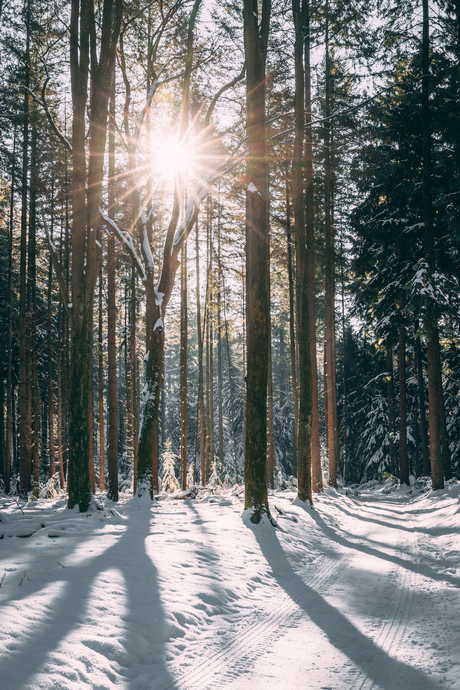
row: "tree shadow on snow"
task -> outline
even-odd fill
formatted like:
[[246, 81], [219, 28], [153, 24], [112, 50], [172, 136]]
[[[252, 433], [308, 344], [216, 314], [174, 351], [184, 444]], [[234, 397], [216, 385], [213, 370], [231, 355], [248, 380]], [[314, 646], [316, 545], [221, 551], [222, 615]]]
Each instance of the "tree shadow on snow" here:
[[263, 554], [279, 585], [290, 597], [326, 635], [330, 643], [361, 669], [363, 673], [383, 690], [395, 690], [399, 688], [418, 690], [439, 690], [439, 683], [428, 677], [421, 671], [395, 659], [390, 656], [356, 628], [342, 613], [331, 605], [296, 573], [289, 562], [279, 542], [276, 531], [271, 527], [250, 525]]
[[443, 573], [439, 573], [427, 565], [419, 564], [397, 556], [393, 556], [365, 545], [352, 542], [341, 536], [334, 529], [327, 525], [317, 511], [311, 510], [309, 514], [317, 524], [330, 539], [343, 546], [392, 563], [420, 575], [433, 580], [445, 582], [460, 588], [460, 578]]
[[[21, 597], [11, 598], [11, 603], [39, 592], [52, 582], [66, 582], [65, 591], [50, 602], [46, 612], [39, 620], [34, 615], [19, 648], [11, 651], [0, 660], [0, 675], [3, 687], [13, 690], [36, 687], [32, 678], [38, 673], [55, 676], [59, 683], [58, 665], [63, 668], [62, 680], [65, 684], [74, 681], [82, 687], [88, 685], [83, 678], [77, 678], [79, 665], [86, 667], [84, 656], [85, 648], [91, 649], [103, 657], [104, 666], [109, 666], [112, 658], [116, 662], [107, 677], [109, 683], [117, 676], [126, 679], [127, 687], [150, 688], [157, 690], [175, 690], [177, 686], [167, 669], [165, 661], [166, 625], [160, 598], [157, 571], [146, 551], [145, 541], [150, 533], [151, 510], [143, 506], [137, 520], [133, 518], [134, 506], [130, 505], [126, 529], [114, 544], [95, 557], [78, 565], [70, 565], [60, 569], [54, 576], [34, 587], [25, 587]], [[81, 661], [78, 653], [72, 656], [77, 663], [68, 663], [72, 675], [66, 674], [66, 662], [58, 646], [70, 634], [81, 626], [86, 626], [99, 614], [99, 610], [87, 611], [90, 589], [96, 579], [111, 568], [123, 575], [123, 593], [126, 599], [126, 606], [120, 608], [119, 637], [123, 648], [122, 659], [118, 662], [115, 654], [104, 655], [107, 640], [104, 636], [103, 622], [94, 628], [95, 634], [86, 635], [94, 639], [78, 641], [82, 648]], [[57, 687], [54, 678], [49, 678], [51, 687]], [[90, 676], [90, 671], [86, 668], [85, 676]], [[88, 537], [98, 534], [96, 529]]]

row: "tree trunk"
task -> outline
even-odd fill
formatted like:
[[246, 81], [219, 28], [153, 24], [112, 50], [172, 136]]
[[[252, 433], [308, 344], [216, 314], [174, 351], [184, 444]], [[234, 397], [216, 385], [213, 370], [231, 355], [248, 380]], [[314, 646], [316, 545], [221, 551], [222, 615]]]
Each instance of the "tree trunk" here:
[[317, 360], [315, 286], [315, 254], [313, 166], [312, 134], [311, 123], [312, 118], [310, 48], [310, 5], [309, 0], [304, 0], [305, 35], [304, 40], [305, 72], [305, 175], [306, 187], [305, 196], [306, 218], [306, 233], [307, 255], [306, 261], [310, 343], [311, 361], [312, 407], [311, 448], [312, 480], [312, 488], [315, 493], [321, 492], [323, 488], [320, 447], [319, 416], [318, 383]]
[[13, 432], [12, 423], [14, 398], [13, 393], [12, 360], [12, 293], [13, 270], [12, 264], [13, 248], [14, 210], [15, 173], [16, 163], [16, 142], [17, 130], [15, 125], [14, 131], [13, 146], [12, 173], [10, 199], [9, 234], [8, 241], [8, 275], [7, 298], [8, 320], [7, 351], [7, 408], [6, 431], [6, 450], [4, 471], [5, 489], [7, 495], [10, 491], [10, 483], [12, 459], [12, 444]]
[[[420, 430], [423, 464], [423, 475], [428, 476], [430, 472], [430, 464], [428, 442], [428, 437], [425, 412], [425, 391], [423, 375], [421, 347], [420, 337], [416, 335], [415, 346], [415, 355], [417, 375], [420, 422]], [[418, 331], [419, 325], [417, 320], [415, 326], [416, 331]]]
[[[334, 232], [331, 209], [332, 183], [332, 164], [330, 123], [327, 119], [324, 126], [325, 166], [325, 361], [326, 375], [328, 442], [329, 474], [329, 484], [336, 487], [339, 457], [338, 421], [337, 414], [336, 369], [335, 348], [335, 319], [334, 296], [335, 289], [334, 282], [335, 265], [334, 250]], [[327, 15], [326, 22], [326, 78], [325, 117], [329, 119], [330, 113], [331, 85], [331, 63], [329, 49], [329, 19]], [[326, 11], [328, 14], [328, 5]]]
[[298, 391], [296, 367], [296, 349], [295, 326], [294, 280], [293, 274], [291, 224], [289, 194], [288, 181], [286, 175], [286, 220], [287, 242], [288, 268], [289, 303], [290, 325], [290, 352], [291, 374], [291, 380], [293, 403], [293, 415], [294, 419], [293, 430], [293, 471], [297, 472], [297, 444], [298, 422]]
[[[48, 427], [50, 477], [52, 480], [55, 474], [55, 450], [54, 427], [54, 405], [52, 343], [52, 263], [51, 256], [49, 261], [48, 282], [48, 300], [47, 323], [47, 354], [48, 376]], [[51, 202], [52, 214], [50, 228], [50, 237], [53, 242], [54, 211], [54, 189], [52, 186], [51, 195], [52, 195]]]
[[394, 402], [393, 364], [393, 355], [391, 347], [387, 344], [387, 386], [388, 398], [389, 420], [389, 436], [390, 450], [391, 472], [394, 476], [399, 476], [399, 472], [396, 447], [395, 444], [395, 425]]
[[105, 489], [105, 435], [104, 412], [104, 390], [103, 373], [104, 369], [103, 348], [103, 283], [102, 264], [99, 273], [99, 295], [98, 346], [98, 398], [99, 438], [99, 489], [102, 493]]
[[188, 344], [187, 284], [187, 252], [186, 245], [184, 245], [181, 254], [181, 300], [180, 323], [180, 449], [181, 471], [181, 489], [186, 490], [187, 472], [187, 435], [188, 425], [187, 402], [187, 366]]
[[400, 415], [399, 428], [400, 444], [399, 442], [400, 454], [400, 477], [402, 483], [409, 485], [409, 475], [407, 445], [407, 429], [406, 390], [406, 336], [405, 327], [401, 326], [399, 330], [398, 370], [399, 382], [399, 409]]
[[200, 441], [200, 484], [204, 487], [205, 479], [205, 421], [204, 398], [203, 361], [203, 341], [201, 323], [200, 286], [200, 266], [199, 243], [199, 227], [197, 222], [196, 231], [196, 291], [197, 313], [197, 327], [198, 349], [198, 414]]
[[[108, 482], [107, 497], [114, 501], [118, 501], [118, 412], [117, 387], [116, 321], [117, 317], [115, 275], [116, 271], [115, 250], [115, 239], [113, 233], [108, 237], [107, 250], [107, 348], [108, 372], [107, 390], [108, 406], [108, 446], [107, 450]], [[109, 106], [110, 119], [108, 143], [108, 214], [110, 218], [114, 218], [115, 196], [115, 125], [114, 121], [115, 113], [115, 78], [113, 73]]]
[[218, 451], [220, 467], [220, 471], [223, 472], [224, 462], [224, 438], [223, 415], [223, 394], [222, 371], [222, 329], [221, 306], [222, 275], [221, 256], [221, 215], [220, 196], [219, 194], [218, 205], [218, 224], [217, 231], [218, 235], [217, 264], [217, 359], [218, 397]]
[[305, 4], [301, 7], [300, 0], [292, 0], [295, 31], [295, 45], [294, 49], [295, 65], [295, 137], [292, 178], [293, 200], [295, 222], [297, 337], [299, 352], [299, 409], [297, 447], [297, 463], [298, 497], [303, 501], [308, 500], [312, 505], [312, 462], [311, 453], [312, 431], [312, 359], [310, 349], [310, 328], [307, 241], [305, 211], [305, 202], [303, 192], [303, 160], [305, 128], [305, 79], [303, 61], [306, 15]]
[[137, 416], [137, 344], [136, 340], [137, 334], [137, 310], [136, 287], [136, 272], [134, 260], [131, 267], [131, 300], [129, 316], [130, 328], [129, 340], [130, 344], [129, 352], [130, 366], [130, 386], [131, 434], [131, 438], [133, 461], [133, 472], [134, 476], [133, 483], [133, 491], [136, 492], [138, 455]]
[[274, 475], [276, 463], [274, 429], [273, 410], [273, 383], [272, 360], [272, 352], [271, 341], [269, 347], [268, 383], [267, 388], [267, 401], [268, 405], [267, 428], [267, 484], [268, 488], [274, 489]]
[[[436, 269], [432, 200], [431, 195], [431, 137], [429, 96], [430, 92], [429, 73], [430, 65], [429, 48], [429, 7], [428, 0], [422, 0], [423, 14], [422, 47], [422, 125], [423, 169], [422, 175], [425, 258], [428, 264], [430, 274], [432, 277]], [[443, 470], [441, 452], [440, 425], [440, 416], [439, 411], [442, 401], [440, 394], [439, 341], [437, 318], [434, 310], [434, 306], [428, 298], [425, 327], [427, 332], [428, 366], [429, 427], [432, 483], [433, 490], [444, 489]]]
[[246, 104], [247, 108], [247, 142], [248, 154], [246, 172], [248, 187], [246, 194], [246, 281], [247, 305], [246, 314], [247, 336], [247, 380], [245, 446], [245, 509], [251, 510], [251, 522], [258, 523], [264, 513], [269, 514], [266, 475], [267, 423], [267, 393], [269, 346], [269, 209], [268, 186], [268, 168], [266, 148], [265, 77], [265, 66], [270, 16], [270, 0], [263, 0], [260, 33], [256, 2], [252, 0], [244, 0], [243, 10], [244, 20], [244, 39], [247, 74]]

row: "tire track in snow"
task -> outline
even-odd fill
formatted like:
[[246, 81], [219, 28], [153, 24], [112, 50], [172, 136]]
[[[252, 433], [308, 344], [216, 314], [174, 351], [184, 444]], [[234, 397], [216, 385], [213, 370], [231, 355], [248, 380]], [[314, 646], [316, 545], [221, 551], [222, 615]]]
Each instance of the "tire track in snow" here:
[[[373, 640], [375, 645], [381, 649], [389, 656], [392, 649], [397, 647], [405, 632], [408, 618], [406, 614], [410, 607], [413, 596], [413, 585], [414, 573], [410, 570], [396, 564], [392, 571], [397, 574], [397, 588], [399, 594], [394, 601], [392, 616], [390, 620], [384, 623], [377, 637]], [[385, 667], [386, 657], [372, 661], [367, 670], [365, 677], [356, 690], [371, 690], [378, 687], [379, 678]], [[405, 532], [407, 552], [409, 554], [414, 553], [415, 537], [414, 532]], [[406, 518], [408, 518], [407, 512], [405, 511]]]
[[[203, 665], [175, 677], [174, 682], [161, 686], [157, 690], [169, 690], [173, 687], [177, 690], [218, 690], [242, 675], [266, 652], [268, 642], [272, 643], [279, 638], [289, 629], [293, 628], [307, 614], [296, 601], [308, 600], [308, 585], [318, 591], [342, 564], [343, 559], [350, 555], [350, 549], [335, 542], [334, 549], [339, 557], [325, 564], [294, 590], [291, 597], [283, 592], [279, 603], [271, 607], [270, 612], [266, 614], [259, 609], [246, 616], [243, 623], [232, 627], [225, 634], [223, 643], [217, 651], [210, 651], [215, 646], [212, 642], [205, 648], [199, 639], [194, 646], [197, 652], [191, 656], [204, 660]], [[354, 534], [359, 538], [364, 531], [365, 525], [360, 525], [361, 529]], [[294, 540], [296, 535], [290, 535]]]

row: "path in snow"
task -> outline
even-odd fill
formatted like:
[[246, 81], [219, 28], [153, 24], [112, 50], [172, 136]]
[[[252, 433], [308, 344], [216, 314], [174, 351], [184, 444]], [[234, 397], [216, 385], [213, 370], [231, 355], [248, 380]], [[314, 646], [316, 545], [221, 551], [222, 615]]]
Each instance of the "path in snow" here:
[[198, 500], [177, 501], [166, 497], [153, 505], [148, 500], [126, 500], [117, 505], [106, 502], [104, 510], [84, 515], [66, 509], [64, 500], [30, 502], [22, 514], [12, 499], [0, 498], [0, 579], [0, 686], [6, 690], [220, 690], [306, 690], [429, 690], [460, 687], [460, 542], [459, 483], [453, 483], [443, 491], [412, 497], [402, 494], [383, 495], [380, 487], [349, 497], [329, 489], [315, 501], [315, 511], [299, 503], [292, 492], [277, 492], [270, 496], [273, 513], [280, 508], [279, 531], [266, 524], [254, 526], [242, 516], [242, 497], [228, 491], [214, 497], [204, 492]]

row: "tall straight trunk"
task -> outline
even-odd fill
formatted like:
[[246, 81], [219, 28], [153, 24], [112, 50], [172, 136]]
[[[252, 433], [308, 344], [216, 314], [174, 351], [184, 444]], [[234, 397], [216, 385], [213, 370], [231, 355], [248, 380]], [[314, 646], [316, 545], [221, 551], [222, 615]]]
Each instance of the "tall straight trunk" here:
[[[331, 209], [332, 187], [332, 160], [330, 123], [328, 119], [324, 125], [325, 167], [325, 360], [326, 374], [328, 442], [329, 476], [329, 484], [336, 487], [339, 458], [338, 416], [337, 409], [335, 338], [335, 312], [334, 303], [335, 283], [334, 232]], [[330, 114], [331, 88], [331, 62], [329, 48], [329, 21], [327, 4], [326, 9], [326, 81], [325, 104], [325, 117], [329, 118]]]
[[269, 352], [268, 381], [267, 390], [267, 402], [268, 406], [267, 423], [267, 487], [273, 489], [274, 487], [274, 476], [276, 464], [274, 430], [273, 407], [273, 383], [272, 360], [272, 349], [270, 341]]
[[[116, 303], [116, 291], [115, 278], [116, 268], [115, 239], [113, 233], [108, 237], [107, 250], [107, 348], [108, 379], [107, 386], [108, 408], [108, 446], [107, 450], [108, 482], [107, 492], [108, 498], [114, 501], [118, 501], [118, 417], [117, 372], [116, 327], [117, 314]], [[115, 203], [115, 114], [115, 78], [113, 74], [109, 107], [110, 116], [108, 144], [108, 216], [113, 219]]]
[[136, 491], [137, 475], [138, 453], [137, 418], [137, 330], [136, 326], [137, 322], [136, 276], [136, 272], [134, 260], [131, 267], [131, 283], [130, 287], [131, 295], [129, 314], [129, 325], [130, 329], [129, 338], [130, 346], [129, 350], [130, 366], [130, 393], [131, 397], [130, 401], [131, 419], [131, 438], [133, 461], [133, 470], [134, 474], [133, 487], [134, 492]]
[[[56, 472], [55, 463], [54, 414], [54, 396], [52, 346], [52, 262], [50, 256], [48, 274], [48, 298], [47, 321], [47, 357], [48, 379], [48, 429], [49, 455], [50, 477], [52, 480]], [[51, 241], [53, 241], [54, 211], [54, 189], [52, 185], [51, 194], [51, 216], [50, 233]]]
[[245, 273], [242, 269], [242, 347], [242, 370], [243, 374], [242, 389], [243, 393], [242, 398], [243, 436], [243, 458], [245, 454], [245, 443], [246, 435], [245, 431], [246, 427], [246, 367], [246, 331], [245, 327], [246, 323], [245, 306]]
[[214, 339], [212, 314], [211, 313], [208, 325], [209, 333], [209, 425], [210, 429], [209, 438], [209, 454], [208, 477], [215, 471], [215, 431], [214, 427], [215, 423], [214, 410]]
[[391, 346], [387, 344], [387, 350], [386, 354], [387, 360], [387, 388], [388, 398], [389, 420], [389, 434], [390, 450], [391, 472], [394, 476], [398, 476], [399, 472], [397, 454], [395, 442], [395, 424], [394, 401], [393, 363], [393, 354]]
[[442, 371], [440, 363], [439, 365], [441, 384], [439, 388], [440, 392], [440, 397], [441, 403], [439, 408], [440, 428], [440, 434], [444, 474], [445, 480], [449, 480], [452, 478], [451, 457], [448, 440], [446, 420], [446, 412], [443, 397], [444, 399], [442, 384]]
[[223, 421], [223, 394], [222, 371], [222, 320], [221, 311], [222, 307], [221, 303], [222, 297], [221, 293], [222, 287], [221, 247], [221, 215], [220, 196], [219, 194], [218, 207], [218, 220], [217, 235], [218, 244], [217, 255], [217, 358], [218, 398], [218, 453], [221, 472], [223, 470], [224, 462], [224, 444]]
[[399, 408], [400, 418], [399, 422], [400, 450], [400, 477], [402, 483], [409, 485], [409, 474], [407, 444], [407, 417], [406, 394], [406, 331], [404, 326], [401, 326], [399, 330], [398, 370], [399, 382]]
[[315, 286], [315, 258], [314, 213], [313, 162], [312, 131], [311, 124], [312, 116], [310, 46], [311, 41], [310, 32], [310, 0], [304, 0], [305, 35], [304, 39], [305, 85], [305, 192], [307, 256], [306, 260], [307, 284], [310, 334], [312, 397], [311, 457], [312, 473], [312, 488], [315, 493], [322, 491], [323, 487], [320, 447], [318, 381], [317, 360]]
[[345, 344], [346, 333], [345, 328], [345, 309], [344, 286], [344, 268], [343, 245], [343, 234], [342, 232], [341, 243], [341, 283], [342, 321], [342, 375], [343, 397], [343, 417], [344, 421], [343, 444], [343, 478], [344, 484], [346, 483], [347, 463], [347, 430], [348, 426], [347, 421], [347, 394], [346, 387]]
[[31, 417], [32, 441], [32, 448], [31, 459], [33, 474], [33, 495], [34, 499], [39, 499], [39, 466], [40, 460], [39, 437], [39, 394], [37, 363], [37, 292], [36, 269], [36, 210], [38, 179], [37, 140], [37, 124], [35, 113], [31, 119], [31, 142], [30, 175], [29, 222], [28, 255], [28, 323], [29, 332], [28, 363], [30, 386], [29, 400]]
[[5, 492], [7, 495], [10, 491], [10, 483], [12, 459], [12, 441], [13, 435], [12, 426], [13, 404], [12, 349], [12, 294], [13, 268], [12, 264], [13, 250], [14, 210], [15, 175], [16, 163], [16, 142], [17, 130], [15, 125], [14, 130], [12, 168], [10, 199], [9, 232], [8, 243], [8, 274], [7, 297], [8, 323], [7, 346], [7, 397], [6, 440], [6, 449], [4, 470]]
[[[415, 344], [415, 362], [417, 374], [419, 411], [420, 421], [420, 434], [422, 451], [423, 465], [423, 475], [428, 476], [430, 472], [430, 465], [427, 429], [425, 411], [425, 389], [424, 384], [420, 337], [416, 335]], [[416, 332], [418, 331], [419, 325], [417, 320], [415, 326]]]
[[203, 362], [203, 342], [201, 322], [200, 287], [200, 266], [199, 243], [199, 227], [197, 222], [196, 229], [196, 284], [197, 324], [198, 354], [198, 416], [200, 440], [199, 442], [200, 448], [200, 484], [204, 486], [205, 480], [205, 420], [204, 397]]
[[224, 312], [227, 358], [230, 396], [231, 410], [231, 424], [232, 430], [233, 448], [235, 472], [235, 480], [238, 485], [239, 479], [236, 445], [234, 415], [234, 403], [233, 386], [231, 364], [230, 346], [228, 328], [228, 324], [226, 308], [225, 287], [223, 284]]
[[[422, 136], [423, 158], [422, 180], [425, 257], [428, 264], [430, 274], [432, 277], [436, 269], [432, 200], [431, 195], [431, 141], [430, 108], [429, 98], [430, 94], [429, 17], [429, 5], [428, 0], [422, 0], [423, 18], [422, 41]], [[441, 453], [440, 422], [440, 407], [442, 403], [441, 375], [440, 368], [438, 323], [433, 304], [428, 297], [425, 327], [427, 333], [428, 367], [429, 425], [432, 485], [435, 490], [444, 488], [443, 468]]]
[[187, 293], [187, 250], [185, 244], [182, 249], [181, 262], [181, 300], [180, 323], [180, 448], [181, 470], [181, 486], [182, 490], [186, 490], [187, 470], [187, 429], [188, 425], [187, 412], [187, 378], [188, 332]]
[[245, 55], [247, 71], [247, 88], [246, 92], [247, 122], [246, 128], [248, 153], [246, 171], [248, 186], [246, 194], [246, 272], [247, 378], [245, 448], [245, 508], [251, 511], [251, 521], [258, 523], [264, 513], [269, 514], [266, 474], [267, 424], [267, 395], [269, 343], [269, 222], [268, 171], [266, 144], [265, 67], [270, 17], [270, 0], [263, 0], [259, 31], [258, 4], [253, 0], [244, 0], [243, 6]]
[[297, 443], [298, 421], [298, 393], [296, 359], [295, 317], [295, 302], [294, 283], [292, 253], [291, 222], [291, 218], [289, 192], [288, 180], [286, 175], [286, 221], [287, 243], [288, 269], [289, 302], [290, 326], [290, 349], [291, 379], [294, 421], [293, 428], [293, 470], [297, 471]]
[[29, 100], [27, 91], [30, 79], [30, 0], [27, 0], [26, 15], [26, 28], [25, 75], [23, 135], [22, 168], [22, 186], [21, 229], [20, 258], [20, 289], [19, 312], [19, 459], [20, 471], [19, 494], [21, 499], [27, 501], [29, 488], [31, 441], [31, 432], [28, 413], [27, 358], [27, 239], [28, 163], [29, 127]]
[[103, 281], [102, 264], [99, 273], [99, 291], [98, 336], [98, 398], [99, 440], [99, 488], [100, 492], [105, 491], [105, 436], [104, 413], [104, 394], [103, 375], [104, 369], [103, 346]]
[[299, 409], [297, 447], [297, 463], [298, 497], [303, 501], [307, 500], [312, 504], [312, 367], [309, 306], [310, 301], [308, 278], [308, 258], [304, 190], [303, 160], [305, 133], [305, 77], [303, 59], [306, 17], [306, 5], [298, 0], [293, 0], [292, 4], [293, 10], [295, 33], [294, 55], [295, 65], [295, 137], [292, 176], [292, 185], [295, 226], [296, 272], [297, 339], [299, 354]]
[[65, 485], [64, 460], [63, 450], [62, 415], [62, 357], [64, 328], [63, 327], [63, 307], [60, 300], [59, 303], [58, 342], [57, 369], [57, 440], [58, 464], [60, 483], [60, 489], [64, 491]]

